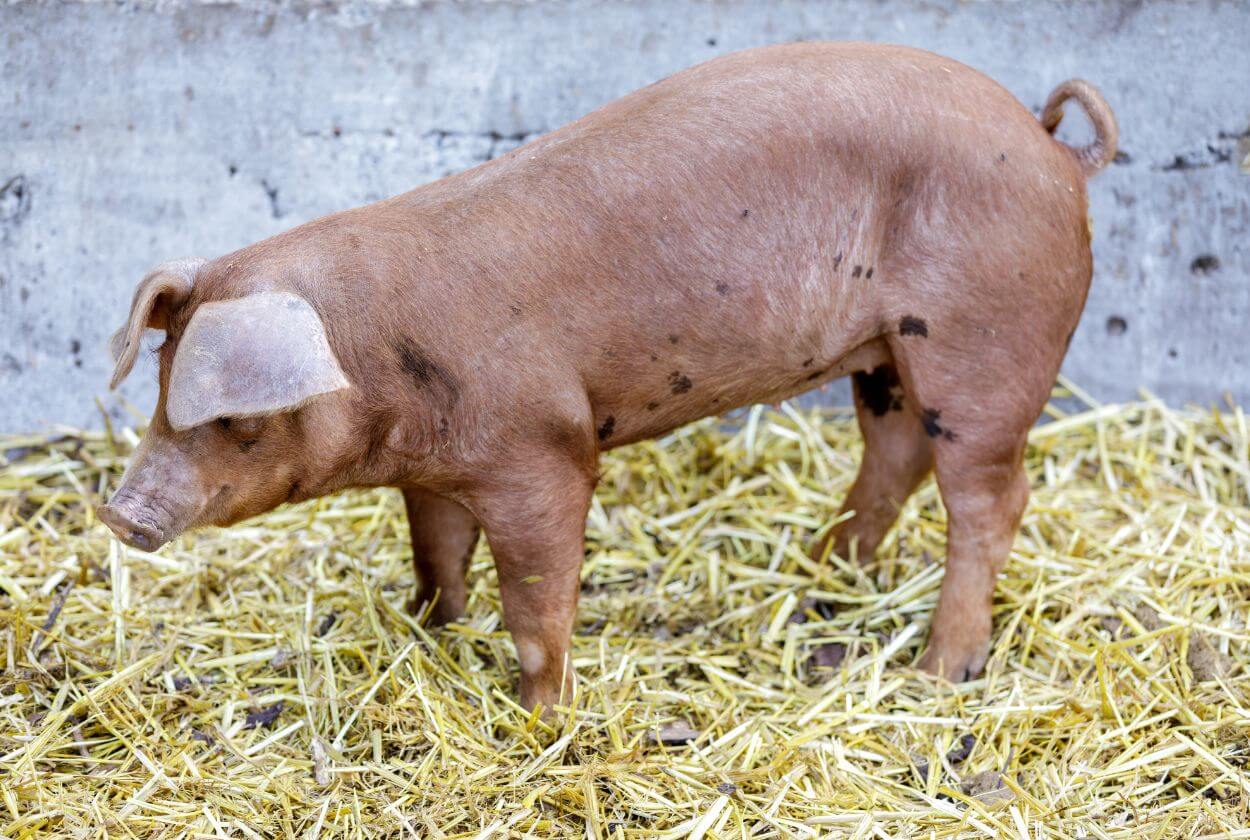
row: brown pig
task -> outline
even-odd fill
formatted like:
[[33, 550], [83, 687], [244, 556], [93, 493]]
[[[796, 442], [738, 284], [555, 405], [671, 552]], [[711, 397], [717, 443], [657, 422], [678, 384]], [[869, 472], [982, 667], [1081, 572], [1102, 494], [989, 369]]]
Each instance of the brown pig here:
[[[750, 403], [782, 400], [849, 373], [867, 449], [845, 507], [855, 513], [816, 551], [870, 557], [911, 491], [933, 469], [949, 516], [946, 573], [922, 667], [960, 681], [981, 671], [987, 656], [995, 579], [1007, 557], [1030, 489], [1021, 463], [1027, 432], [1043, 407], [1086, 299], [1092, 271], [1085, 182], [1115, 155], [1116, 122], [1102, 97], [1086, 82], [1067, 81], [1052, 93], [1039, 122], [998, 84], [960, 63], [915, 49], [860, 43], [809, 43], [749, 50], [712, 60], [630, 94], [501, 158], [385, 201], [326, 217], [220, 258], [169, 263], [143, 278], [116, 344], [115, 386], [129, 372], [145, 326], [166, 332], [159, 354], [160, 395], [148, 430], [121, 485], [99, 516], [125, 542], [151, 551], [190, 526], [231, 524], [281, 505], [355, 486], [400, 487], [409, 513], [419, 603], [434, 600], [434, 620], [452, 620], [465, 608], [465, 563], [484, 528], [498, 569], [504, 617], [519, 653], [523, 704], [555, 704], [572, 689], [568, 653], [578, 594], [585, 522], [600, 452]], [[1070, 97], [1091, 116], [1097, 139], [1076, 150], [1051, 137]]]

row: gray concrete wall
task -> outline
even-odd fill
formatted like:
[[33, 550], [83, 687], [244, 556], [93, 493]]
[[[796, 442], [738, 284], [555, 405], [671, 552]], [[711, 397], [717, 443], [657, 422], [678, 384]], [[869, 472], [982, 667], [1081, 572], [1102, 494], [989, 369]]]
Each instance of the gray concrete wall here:
[[[529, 2], [217, 3], [52, 3], [3, 0], [0, 20], [0, 431], [37, 430], [52, 424], [99, 425], [95, 397], [117, 411], [117, 398], [106, 396], [106, 338], [123, 319], [133, 286], [148, 267], [173, 256], [220, 254], [316, 216], [386, 196], [474, 164], [677, 69], [742, 47], [801, 39], [859, 39], [906, 43], [952, 55], [994, 76], [1034, 110], [1058, 81], [1078, 74], [1099, 84], [1121, 120], [1123, 156], [1091, 184], [1097, 270], [1085, 318], [1072, 346], [1066, 372], [1101, 398], [1127, 398], [1143, 385], [1175, 402], [1218, 400], [1224, 392], [1250, 403], [1250, 352], [1244, 337], [1250, 317], [1250, 178], [1237, 168], [1250, 149], [1250, 4], [1243, 2], [958, 2], [954, 0], [708, 0], [704, 2], [549, 0]], [[152, 405], [154, 372], [146, 358], [122, 393], [143, 411]], [[1069, 139], [1081, 140], [1079, 121], [1070, 117]]]

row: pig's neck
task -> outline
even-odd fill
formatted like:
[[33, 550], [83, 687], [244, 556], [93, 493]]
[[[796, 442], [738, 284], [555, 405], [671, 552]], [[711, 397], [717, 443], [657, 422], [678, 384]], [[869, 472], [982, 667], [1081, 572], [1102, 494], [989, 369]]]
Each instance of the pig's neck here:
[[365, 404], [352, 427], [351, 440], [346, 455], [330, 468], [321, 494], [351, 487], [376, 487], [380, 486], [441, 488], [450, 491], [460, 471], [455, 466], [461, 459], [451, 432], [452, 419], [444, 407], [399, 391], [362, 399]]

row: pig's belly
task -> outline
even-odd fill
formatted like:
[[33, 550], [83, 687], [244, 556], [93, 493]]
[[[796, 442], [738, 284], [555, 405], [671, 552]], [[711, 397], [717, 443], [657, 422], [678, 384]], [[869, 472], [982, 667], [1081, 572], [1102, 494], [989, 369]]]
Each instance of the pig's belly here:
[[684, 363], [663, 364], [651, 361], [650, 354], [631, 371], [622, 371], [615, 388], [610, 384], [591, 392], [591, 402], [599, 444], [602, 450], [660, 436], [686, 423], [757, 403], [775, 402], [790, 398], [857, 371], [871, 369], [891, 359], [884, 339], [872, 338], [867, 341], [821, 354], [813, 351], [803, 356], [773, 345], [772, 352], [756, 356], [690, 358]]

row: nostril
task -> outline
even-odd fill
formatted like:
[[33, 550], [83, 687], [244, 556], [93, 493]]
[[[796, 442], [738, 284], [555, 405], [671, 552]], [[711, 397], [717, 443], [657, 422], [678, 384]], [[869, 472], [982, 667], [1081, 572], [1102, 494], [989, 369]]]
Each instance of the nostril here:
[[160, 533], [152, 527], [141, 524], [112, 504], [101, 505], [97, 510], [98, 517], [116, 536], [128, 545], [147, 551], [155, 550], [162, 542]]

